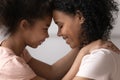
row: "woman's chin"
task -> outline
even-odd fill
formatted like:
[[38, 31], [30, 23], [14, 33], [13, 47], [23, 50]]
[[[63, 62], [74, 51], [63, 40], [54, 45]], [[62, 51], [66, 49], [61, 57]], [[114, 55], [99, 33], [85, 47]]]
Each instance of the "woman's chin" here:
[[71, 48], [75, 48], [75, 45], [69, 44], [69, 45]]
[[79, 45], [75, 45], [69, 44], [69, 45], [72, 49], [74, 48], [81, 47]]
[[40, 45], [33, 45], [29, 47], [36, 48]]

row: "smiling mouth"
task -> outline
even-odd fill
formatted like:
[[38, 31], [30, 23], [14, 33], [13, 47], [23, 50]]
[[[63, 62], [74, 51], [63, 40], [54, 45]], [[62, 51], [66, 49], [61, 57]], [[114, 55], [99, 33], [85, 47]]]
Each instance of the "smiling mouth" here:
[[66, 43], [69, 44], [71, 43], [67, 40], [69, 39], [65, 39]]
[[67, 42], [65, 43], [70, 44], [70, 41], [67, 39], [69, 38], [64, 36], [63, 39]]

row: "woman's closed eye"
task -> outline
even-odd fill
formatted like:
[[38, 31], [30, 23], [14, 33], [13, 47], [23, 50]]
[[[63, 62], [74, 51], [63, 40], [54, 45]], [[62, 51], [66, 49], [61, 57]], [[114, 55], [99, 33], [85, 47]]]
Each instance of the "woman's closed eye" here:
[[64, 26], [62, 24], [58, 24], [59, 29], [60, 29]]

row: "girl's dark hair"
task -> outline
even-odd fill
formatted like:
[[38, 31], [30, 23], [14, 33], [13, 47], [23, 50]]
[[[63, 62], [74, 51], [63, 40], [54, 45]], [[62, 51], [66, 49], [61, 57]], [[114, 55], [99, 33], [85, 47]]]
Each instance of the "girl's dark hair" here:
[[23, 19], [25, 19], [29, 21], [31, 21], [35, 19], [43, 19], [47, 16], [52, 16], [52, 11], [51, 7], [50, 2], [49, 0], [0, 0], [0, 25], [3, 25], [8, 28], [7, 34], [8, 33], [12, 33], [16, 31], [17, 27], [16, 25]]
[[81, 44], [79, 45], [83, 45], [82, 46], [98, 39], [102, 39], [105, 40], [109, 39], [110, 30], [113, 28], [112, 23], [114, 22], [114, 18], [112, 13], [116, 12], [116, 13], [118, 12], [118, 8], [117, 6], [118, 4], [112, 0], [54, 0], [52, 1], [53, 7], [52, 5], [53, 10], [58, 10], [63, 12], [69, 15], [70, 14], [75, 15], [78, 10], [82, 13], [82, 15], [85, 19], [84, 24], [83, 22], [81, 29], [82, 27], [83, 31], [82, 35], [79, 36], [82, 38], [84, 38]]

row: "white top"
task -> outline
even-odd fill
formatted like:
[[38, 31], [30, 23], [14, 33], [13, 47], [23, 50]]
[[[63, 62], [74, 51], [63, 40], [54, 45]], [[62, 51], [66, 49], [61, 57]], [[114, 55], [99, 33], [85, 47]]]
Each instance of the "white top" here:
[[102, 49], [97, 49], [92, 51], [89, 55], [84, 56], [82, 60], [81, 65], [78, 72], [76, 76], [78, 76], [92, 79], [99, 80], [120, 80], [120, 54], [118, 54], [107, 49], [100, 48]]

